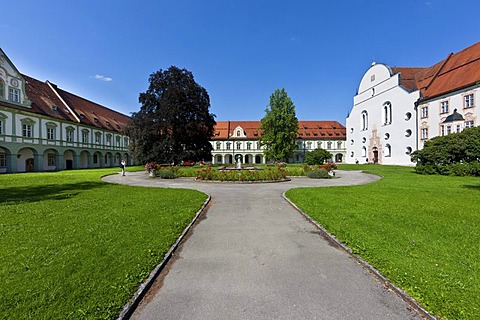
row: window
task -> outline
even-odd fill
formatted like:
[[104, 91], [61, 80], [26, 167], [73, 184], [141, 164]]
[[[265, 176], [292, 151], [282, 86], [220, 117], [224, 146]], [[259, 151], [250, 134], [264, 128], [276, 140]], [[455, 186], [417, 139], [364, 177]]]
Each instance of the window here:
[[404, 152], [408, 155], [410, 155], [412, 153], [412, 149], [409, 145], [407, 148], [406, 146], [406, 151]]
[[20, 91], [18, 89], [10, 88], [9, 91], [9, 100], [16, 103], [20, 102]]
[[322, 143], [323, 142], [319, 141], [317, 143], [317, 148], [321, 148], [322, 147]]
[[89, 133], [88, 135], [88, 130], [82, 130], [82, 143], [88, 143]]
[[444, 136], [445, 134], [445, 127], [443, 124], [441, 127], [441, 136]]
[[221, 146], [221, 144], [222, 143], [218, 142], [216, 144], [216, 149], [219, 150], [220, 150]]
[[332, 142], [327, 142], [327, 149], [332, 149]]
[[32, 136], [32, 125], [30, 124], [22, 124], [22, 136], [24, 137], [31, 138]]
[[337, 143], [337, 149], [341, 149], [342, 147], [342, 142], [340, 141], [338, 142]]
[[69, 142], [73, 142], [74, 140], [74, 129], [71, 127], [70, 127], [66, 129], [66, 141]]
[[237, 130], [236, 135], [238, 137], [240, 137], [240, 130]]
[[101, 134], [100, 132], [96, 132], [95, 135], [95, 143], [97, 144], [101, 144]]
[[307, 143], [307, 149], [312, 149], [312, 142], [310, 141], [308, 142]]
[[2, 79], [0, 79], [0, 98], [4, 98], [5, 96], [5, 85]]
[[447, 135], [451, 133], [451, 127], [449, 124], [447, 127]]
[[412, 135], [412, 131], [413, 130], [407, 129], [405, 133], [406, 138], [407, 137], [410, 137]]
[[391, 157], [391, 146], [390, 144], [386, 144], [385, 149], [385, 157]]
[[237, 142], [236, 145], [237, 150], [240, 150], [241, 148], [241, 142]]
[[48, 153], [47, 157], [48, 161], [48, 166], [55, 166], [55, 154], [53, 153]]
[[465, 121], [465, 128], [469, 128], [474, 127], [474, 121], [472, 120], [468, 120], [470, 121]]
[[55, 138], [55, 128], [53, 127], [47, 127], [47, 140], [54, 140]]
[[6, 155], [6, 154], [2, 152], [1, 154], [0, 152], [0, 168], [5, 168], [7, 166]]
[[250, 150], [251, 148], [252, 143], [250, 142], [248, 142], [247, 145], [247, 150]]
[[367, 130], [368, 128], [368, 115], [367, 111], [362, 111], [361, 116], [361, 126], [362, 130]]
[[462, 125], [458, 124], [456, 126], [456, 131], [458, 134], [461, 130], [461, 126]]
[[384, 125], [387, 125], [392, 123], [392, 107], [390, 102], [386, 102], [384, 105]]
[[367, 153], [367, 150], [365, 146], [363, 146], [362, 149], [362, 157], [366, 157]]
[[7, 117], [4, 114], [0, 113], [0, 135], [3, 134], [5, 134], [6, 130], [5, 125], [5, 121]]
[[428, 128], [422, 128], [421, 131], [421, 139], [424, 140], [428, 139]]
[[409, 112], [408, 111], [405, 115], [405, 120], [407, 121], [411, 119], [412, 114]]
[[111, 146], [112, 142], [112, 137], [109, 133], [106, 137], [106, 144], [109, 146]]
[[422, 107], [421, 110], [421, 118], [427, 118], [428, 116], [428, 107]]
[[390, 134], [389, 133], [385, 133], [384, 138], [386, 140], [388, 140], [390, 138]]
[[93, 163], [96, 164], [98, 163], [98, 154], [95, 153], [93, 156]]
[[449, 105], [448, 101], [442, 101], [440, 104], [440, 112], [441, 114], [446, 113], [450, 112], [449, 111]]
[[116, 147], [120, 147], [120, 138], [118, 135], [115, 140], [116, 140]]
[[464, 108], [469, 108], [474, 107], [474, 94], [472, 93], [464, 96]]
[[127, 148], [128, 146], [128, 138], [125, 137], [124, 140], [124, 147]]
[[231, 148], [231, 142], [227, 142], [226, 147], [227, 150], [230, 150]]

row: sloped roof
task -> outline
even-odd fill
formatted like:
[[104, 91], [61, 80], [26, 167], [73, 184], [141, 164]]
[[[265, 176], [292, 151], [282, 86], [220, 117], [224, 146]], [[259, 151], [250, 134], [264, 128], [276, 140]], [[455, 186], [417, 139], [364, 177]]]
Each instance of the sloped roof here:
[[22, 74], [22, 76], [25, 80], [25, 89], [27, 97], [32, 103], [30, 108], [20, 106], [6, 102], [2, 102], [2, 105], [18, 110], [27, 111], [61, 120], [72, 121], [76, 121], [74, 116], [66, 109], [60, 100], [45, 82], [42, 82], [28, 76]]
[[420, 90], [422, 98], [426, 100], [474, 85], [480, 83], [480, 42], [479, 42], [456, 53], [451, 53], [443, 60], [430, 67], [425, 68], [391, 67], [393, 74], [400, 73], [401, 77], [401, 85], [405, 87], [408, 91]]
[[54, 88], [67, 104], [77, 115], [81, 123], [85, 125], [97, 127], [97, 128], [122, 132], [130, 120], [128, 116], [105, 107], [73, 94], [58, 88]]
[[446, 123], [458, 121], [464, 121], [464, 119], [462, 115], [457, 112], [457, 109], [454, 109], [454, 112], [446, 118], [443, 122], [444, 123]]
[[[260, 126], [262, 122], [258, 121], [217, 121], [214, 131], [214, 135], [211, 140], [224, 140], [229, 138], [237, 140], [246, 139], [253, 139], [260, 138], [261, 134]], [[317, 139], [346, 140], [346, 128], [337, 121], [298, 121], [299, 128], [297, 138], [310, 139]], [[239, 126], [244, 130], [246, 137], [235, 137], [233, 130]]]

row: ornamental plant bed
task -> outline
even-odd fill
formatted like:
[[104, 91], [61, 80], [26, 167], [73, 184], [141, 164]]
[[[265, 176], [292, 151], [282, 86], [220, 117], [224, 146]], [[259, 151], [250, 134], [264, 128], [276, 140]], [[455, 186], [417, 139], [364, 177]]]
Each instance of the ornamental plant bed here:
[[271, 181], [283, 181], [287, 180], [287, 172], [284, 168], [275, 166], [276, 167], [267, 167], [261, 170], [255, 169], [233, 170], [229, 170], [224, 167], [219, 169], [213, 167], [209, 165], [197, 171], [196, 179], [206, 181], [229, 181], [233, 182], [237, 181], [242, 182], [251, 182], [260, 181], [264, 182]]

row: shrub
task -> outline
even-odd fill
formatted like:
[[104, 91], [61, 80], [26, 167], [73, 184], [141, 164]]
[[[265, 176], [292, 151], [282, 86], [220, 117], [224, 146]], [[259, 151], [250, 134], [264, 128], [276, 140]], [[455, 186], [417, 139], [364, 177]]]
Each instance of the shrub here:
[[325, 169], [317, 168], [319, 169], [315, 169], [308, 172], [307, 175], [309, 178], [318, 179], [327, 179], [331, 178], [327, 171]]
[[159, 171], [157, 171], [157, 177], [164, 179], [172, 179], [176, 178], [176, 174], [171, 170], [166, 169], [162, 169]]
[[334, 156], [331, 153], [326, 150], [321, 148], [319, 148], [307, 153], [305, 156], [305, 162], [310, 165], [320, 165], [329, 160]]

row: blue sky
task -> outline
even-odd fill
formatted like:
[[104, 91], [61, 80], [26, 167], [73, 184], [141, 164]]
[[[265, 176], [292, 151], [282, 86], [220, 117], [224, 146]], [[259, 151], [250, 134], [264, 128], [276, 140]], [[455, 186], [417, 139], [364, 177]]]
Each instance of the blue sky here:
[[217, 115], [217, 120], [259, 120], [264, 116], [269, 97], [275, 89], [284, 87], [295, 104], [298, 118], [302, 120], [337, 120], [344, 124], [362, 75], [374, 61], [396, 66], [429, 66], [442, 60], [451, 52], [457, 52], [480, 40], [480, 28], [478, 21], [479, 1], [414, 0], [342, 1], [223, 0], [201, 1], [131, 1], [117, 0], [57, 1], [19, 0], [3, 2], [0, 23], [0, 46], [20, 71], [42, 81], [49, 80], [61, 88], [126, 114], [140, 110], [137, 96], [148, 88], [148, 78], [151, 73], [174, 65], [192, 71], [196, 81], [209, 92], [211, 103], [211, 112]]

